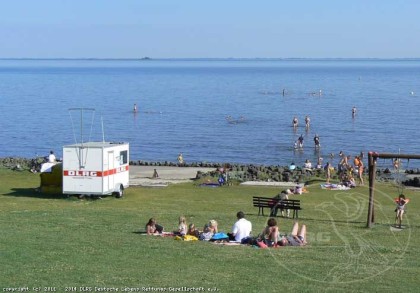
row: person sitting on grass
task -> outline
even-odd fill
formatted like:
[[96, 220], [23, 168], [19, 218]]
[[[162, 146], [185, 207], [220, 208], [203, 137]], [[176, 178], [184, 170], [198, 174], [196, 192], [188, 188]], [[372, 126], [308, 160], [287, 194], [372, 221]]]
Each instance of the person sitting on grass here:
[[194, 236], [198, 238], [200, 233], [199, 232], [198, 228], [197, 230], [194, 224], [192, 223], [191, 223], [188, 228], [187, 235], [189, 235]]
[[304, 191], [304, 187], [298, 184], [294, 189], [291, 189], [291, 190], [293, 194], [297, 194], [301, 195]]
[[157, 224], [155, 219], [154, 218], [150, 218], [148, 222], [145, 227], [147, 235], [157, 235], [162, 233], [163, 231], [163, 227]]
[[258, 241], [262, 241], [263, 242], [269, 247], [271, 247], [276, 246], [279, 239], [279, 228], [278, 228], [276, 219], [272, 218], [271, 218], [267, 221], [267, 225], [262, 232], [258, 238]]
[[323, 163], [323, 159], [322, 157], [318, 157], [316, 168], [316, 169], [321, 170], [323, 168], [322, 163]]
[[213, 233], [217, 233], [219, 232], [218, 229], [218, 224], [216, 220], [210, 220], [208, 224], [209, 224], [210, 231]]
[[186, 220], [184, 216], [180, 216], [179, 221], [178, 231], [174, 234], [178, 234], [182, 236], [183, 236], [187, 234], [187, 227]]
[[354, 177], [346, 173], [344, 173], [341, 179], [341, 185], [347, 187], [354, 188], [356, 187], [356, 183]]
[[228, 233], [227, 235], [229, 236], [229, 240], [237, 242], [241, 242], [243, 238], [249, 237], [252, 230], [252, 225], [250, 221], [246, 219], [245, 218], [245, 214], [241, 211], [239, 211], [236, 216], [238, 220], [235, 222], [232, 228], [232, 233]]
[[199, 239], [201, 240], [208, 241], [212, 238], [214, 234], [218, 232], [218, 225], [217, 221], [213, 220], [211, 220], [204, 226], [203, 231], [200, 235]]
[[354, 177], [351, 176], [348, 181], [346, 186], [350, 187], [351, 188], [355, 188], [356, 186], [356, 182], [354, 178]]
[[306, 160], [303, 166], [303, 170], [304, 172], [309, 174], [312, 175], [312, 164], [309, 159], [306, 159]]
[[295, 222], [292, 230], [291, 235], [282, 237], [280, 241], [278, 241], [278, 245], [283, 246], [303, 246], [307, 244], [306, 237], [306, 225], [302, 225], [302, 226], [299, 232], [299, 226], [298, 222]]

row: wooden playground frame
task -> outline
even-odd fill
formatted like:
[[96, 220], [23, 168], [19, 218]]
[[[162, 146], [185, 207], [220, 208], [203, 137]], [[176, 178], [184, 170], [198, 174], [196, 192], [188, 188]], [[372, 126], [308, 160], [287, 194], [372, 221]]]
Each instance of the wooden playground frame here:
[[372, 229], [374, 222], [374, 186], [376, 175], [376, 164], [378, 158], [393, 159], [420, 159], [420, 155], [406, 154], [380, 153], [374, 152], [368, 152], [368, 160], [369, 182], [369, 203], [368, 210], [367, 227]]

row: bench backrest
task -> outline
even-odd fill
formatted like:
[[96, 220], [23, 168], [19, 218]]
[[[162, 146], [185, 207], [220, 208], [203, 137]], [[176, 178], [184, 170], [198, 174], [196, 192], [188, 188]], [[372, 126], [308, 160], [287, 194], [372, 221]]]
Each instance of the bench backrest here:
[[264, 197], [253, 197], [253, 205], [256, 206], [273, 206], [275, 204], [276, 200], [276, 199]]
[[280, 200], [278, 203], [278, 204], [280, 207], [283, 206], [293, 207], [300, 208], [300, 200], [286, 199], [288, 200]]
[[253, 200], [253, 204], [254, 206], [258, 206], [271, 207], [277, 203], [279, 206], [292, 207], [300, 208], [300, 200], [294, 199], [286, 199], [282, 200], [274, 198], [262, 197], [255, 197], [254, 195]]

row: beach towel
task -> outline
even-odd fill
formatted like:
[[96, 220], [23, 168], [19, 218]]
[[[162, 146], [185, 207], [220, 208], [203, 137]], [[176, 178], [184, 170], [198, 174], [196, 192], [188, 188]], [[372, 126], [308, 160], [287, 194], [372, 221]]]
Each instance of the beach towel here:
[[338, 184], [334, 184], [326, 183], [320, 185], [322, 189], [335, 190], [349, 190], [352, 188], [342, 185]]
[[175, 236], [174, 240], [192, 241], [198, 241], [198, 238], [192, 235], [185, 235], [183, 236]]
[[226, 233], [220, 232], [217, 233], [216, 232], [210, 240], [211, 241], [226, 240], [230, 239], [229, 238], [229, 237]]

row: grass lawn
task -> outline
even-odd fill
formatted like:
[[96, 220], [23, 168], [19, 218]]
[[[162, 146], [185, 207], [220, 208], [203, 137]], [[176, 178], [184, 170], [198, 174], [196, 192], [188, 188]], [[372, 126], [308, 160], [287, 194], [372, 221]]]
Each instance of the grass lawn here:
[[[254, 234], [259, 233], [264, 227], [268, 217], [257, 216], [258, 209], [252, 206], [252, 195], [273, 196], [281, 190], [277, 188], [235, 186], [216, 188], [198, 187], [193, 184], [172, 185], [166, 188], [152, 188], [130, 187], [122, 199], [107, 197], [101, 200], [82, 200], [60, 196], [47, 196], [37, 193], [35, 188], [39, 186], [39, 175], [0, 169], [0, 289], [22, 287], [48, 289], [52, 287], [58, 292], [81, 292], [83, 287], [101, 288], [145, 291], [160, 288], [169, 292], [177, 289], [186, 291], [192, 288], [227, 292], [418, 292], [420, 267], [420, 238], [418, 234], [420, 223], [418, 193], [407, 190], [403, 192], [411, 199], [402, 231], [396, 231], [392, 226], [395, 217], [393, 198], [397, 196], [397, 188], [389, 184], [377, 184], [375, 215], [376, 225], [371, 229], [366, 228], [368, 198], [368, 187], [361, 187], [348, 191], [321, 190], [318, 183], [308, 187], [310, 193], [294, 196], [301, 200], [303, 208], [299, 215], [299, 222], [307, 224], [309, 245], [305, 247], [284, 247], [276, 249], [259, 249], [249, 246], [226, 246], [197, 241], [193, 242], [176, 241], [170, 237], [145, 236], [135, 232], [144, 231], [144, 224], [153, 216], [168, 231], [176, 229], [179, 215], [185, 215], [189, 224], [193, 221], [200, 229], [209, 219], [217, 219], [221, 231], [229, 232], [236, 218], [236, 212], [242, 210], [253, 225]], [[277, 218], [281, 232], [290, 232], [293, 219]]]

